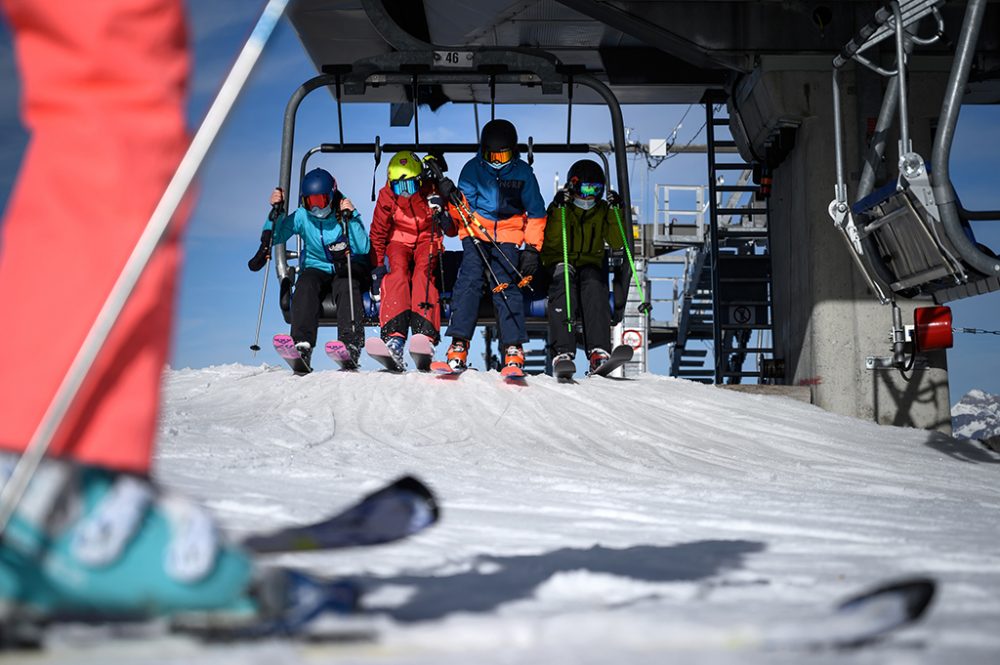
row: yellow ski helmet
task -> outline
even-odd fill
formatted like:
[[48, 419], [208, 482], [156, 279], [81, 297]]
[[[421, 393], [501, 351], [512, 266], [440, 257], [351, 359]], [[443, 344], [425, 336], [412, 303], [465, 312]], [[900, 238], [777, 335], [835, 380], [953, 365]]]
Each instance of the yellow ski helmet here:
[[396, 153], [391, 159], [387, 168], [388, 179], [393, 193], [399, 196], [408, 196], [414, 194], [419, 189], [423, 166], [419, 157], [413, 151], [406, 150]]

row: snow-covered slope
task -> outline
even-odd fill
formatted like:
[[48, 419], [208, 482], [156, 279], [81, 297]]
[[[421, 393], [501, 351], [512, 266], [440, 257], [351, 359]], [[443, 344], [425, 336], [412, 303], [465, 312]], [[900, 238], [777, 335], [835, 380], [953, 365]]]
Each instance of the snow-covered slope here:
[[[278, 642], [222, 648], [177, 642], [148, 662], [195, 663], [403, 662], [468, 663], [858, 662], [863, 663], [1000, 663], [1000, 457], [974, 443], [908, 429], [879, 427], [788, 399], [742, 394], [665, 377], [647, 376], [631, 381], [588, 379], [569, 386], [545, 377], [530, 377], [526, 388], [504, 384], [492, 373], [467, 372], [458, 382], [417, 374], [319, 372], [297, 379], [283, 367], [230, 365], [169, 372], [156, 471], [162, 483], [203, 499], [233, 534], [318, 518], [401, 473], [416, 473], [436, 490], [444, 507], [441, 524], [405, 543], [333, 554], [286, 555], [273, 560], [327, 575], [352, 575], [370, 586], [370, 616], [344, 622], [344, 631], [375, 631], [376, 638], [320, 646]], [[817, 653], [752, 646], [753, 636], [811, 614], [874, 582], [916, 573], [933, 575], [943, 585], [927, 620], [881, 644], [850, 653]], [[144, 657], [70, 643], [62, 652], [69, 662], [145, 662]]]
[[992, 446], [994, 450], [1000, 448], [1000, 396], [991, 394], [980, 390], [972, 390], [952, 407], [952, 419], [953, 427], [956, 437], [979, 440]]

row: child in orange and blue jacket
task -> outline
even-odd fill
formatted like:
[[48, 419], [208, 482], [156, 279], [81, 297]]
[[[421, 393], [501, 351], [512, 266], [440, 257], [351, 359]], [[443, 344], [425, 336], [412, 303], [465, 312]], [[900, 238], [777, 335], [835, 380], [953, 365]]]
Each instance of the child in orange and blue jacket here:
[[[466, 368], [469, 341], [476, 327], [486, 264], [483, 259], [485, 254], [490, 270], [491, 289], [503, 284], [518, 284], [517, 271], [524, 277], [533, 275], [539, 265], [539, 253], [543, 243], [546, 218], [546, 207], [531, 166], [518, 157], [516, 128], [508, 120], [495, 119], [486, 124], [482, 129], [480, 153], [463, 167], [457, 187], [474, 219], [466, 223], [454, 205], [451, 213], [458, 225], [463, 247], [463, 257], [452, 295], [452, 315], [447, 334], [453, 339], [447, 354], [448, 363], [457, 371]], [[527, 341], [523, 297], [515, 288], [493, 292], [493, 301], [499, 328], [505, 365], [523, 368], [524, 360], [522, 344]], [[479, 249], [474, 245], [473, 236], [480, 240]]]

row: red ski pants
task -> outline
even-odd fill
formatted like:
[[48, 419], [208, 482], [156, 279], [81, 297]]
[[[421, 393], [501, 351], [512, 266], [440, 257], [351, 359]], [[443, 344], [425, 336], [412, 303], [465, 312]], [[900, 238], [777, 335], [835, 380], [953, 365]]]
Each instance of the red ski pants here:
[[[0, 449], [22, 451], [28, 443], [145, 226], [187, 145], [184, 108], [189, 62], [182, 0], [121, 0], [94, 2], [55, 0], [0, 0], [10, 26], [22, 84], [22, 119], [31, 136], [0, 233]], [[141, 473], [149, 470], [156, 425], [162, 369], [167, 359], [179, 249], [176, 235], [160, 244], [53, 441], [49, 453], [90, 464]]]
[[435, 245], [428, 242], [422, 242], [413, 247], [398, 242], [389, 242], [386, 252], [389, 269], [382, 282], [381, 292], [380, 321], [383, 338], [397, 332], [406, 336], [411, 329], [414, 334], [428, 335], [436, 344], [439, 339], [440, 319], [439, 293], [434, 277], [438, 261]]

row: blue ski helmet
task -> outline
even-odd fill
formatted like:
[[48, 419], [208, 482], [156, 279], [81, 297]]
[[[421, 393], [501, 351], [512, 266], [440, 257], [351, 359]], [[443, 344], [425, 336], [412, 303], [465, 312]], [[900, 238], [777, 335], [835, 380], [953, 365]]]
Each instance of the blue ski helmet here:
[[303, 207], [317, 217], [325, 218], [331, 213], [334, 194], [337, 188], [336, 181], [330, 173], [321, 168], [316, 168], [308, 173], [303, 179], [301, 186], [301, 197]]

